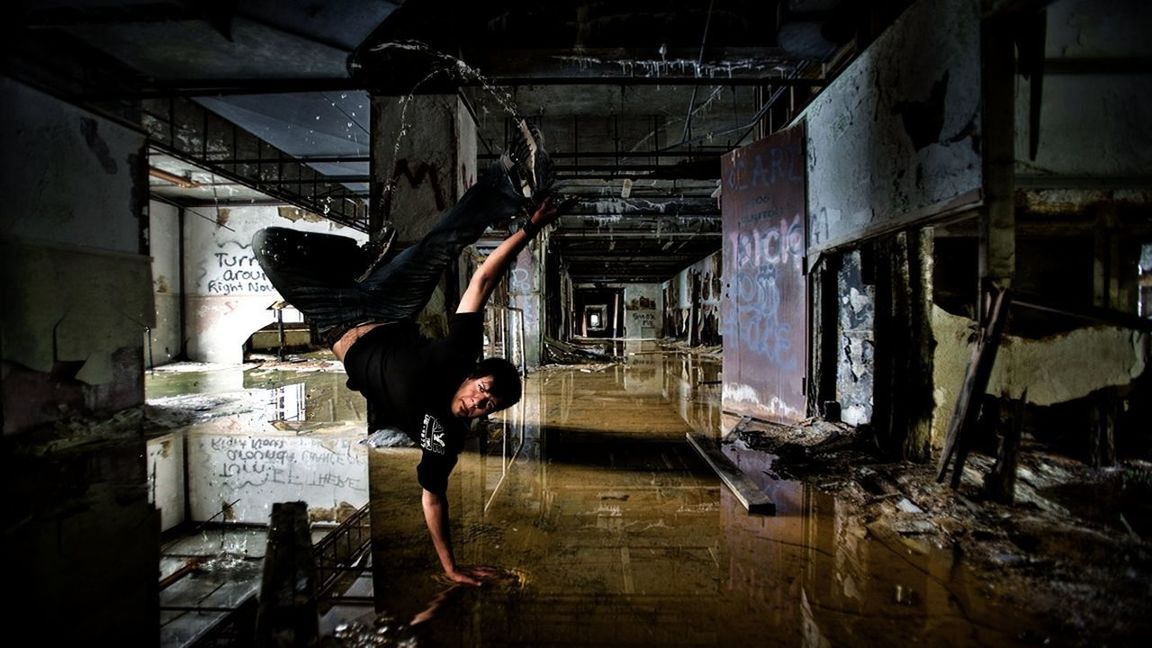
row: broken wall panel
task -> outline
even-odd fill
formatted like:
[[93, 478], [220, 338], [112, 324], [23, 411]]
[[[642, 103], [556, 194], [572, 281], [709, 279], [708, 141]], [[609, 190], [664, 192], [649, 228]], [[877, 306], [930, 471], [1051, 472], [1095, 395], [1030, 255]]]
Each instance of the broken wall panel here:
[[[1046, 406], [1081, 398], [1104, 387], [1127, 385], [1146, 371], [1152, 350], [1149, 333], [1100, 324], [1038, 339], [1025, 338], [1008, 332], [1001, 343], [986, 392], [992, 395], [1025, 400], [1028, 404]], [[937, 307], [932, 312], [936, 342], [934, 382], [937, 386], [937, 413], [944, 413], [945, 424], [968, 361], [970, 336], [976, 325], [972, 319], [951, 314]]]
[[863, 237], [889, 231], [945, 211], [977, 203], [982, 181], [978, 143], [980, 135], [979, 4], [978, 0], [925, 0], [915, 3], [806, 109], [810, 252], [830, 249]]
[[722, 307], [724, 350], [723, 409], [778, 422], [796, 422], [806, 417], [805, 383], [807, 371], [807, 286], [802, 267], [805, 250], [805, 188], [803, 130], [799, 128], [781, 132], [722, 157], [723, 266], [727, 269]]
[[721, 315], [723, 290], [722, 281], [722, 252], [717, 251], [686, 268], [663, 284], [663, 335], [687, 341], [691, 344], [713, 346], [721, 343]]
[[690, 319], [691, 306], [687, 289], [688, 279], [687, 270], [674, 276], [662, 285], [663, 293], [663, 330], [665, 336], [683, 340], [688, 338], [688, 323]]
[[836, 400], [839, 404], [841, 420], [851, 425], [870, 424], [873, 415], [875, 374], [875, 331], [876, 289], [874, 284], [865, 281], [862, 254], [856, 250], [843, 254], [837, 277], [837, 291], [840, 296], [836, 325], [837, 353]]
[[152, 306], [147, 257], [68, 246], [40, 245], [0, 242], [0, 272], [5, 278], [0, 287], [4, 308], [0, 315], [0, 346], [3, 350], [4, 375], [4, 434], [19, 432], [65, 417], [120, 410], [143, 403], [143, 331], [152, 324]]

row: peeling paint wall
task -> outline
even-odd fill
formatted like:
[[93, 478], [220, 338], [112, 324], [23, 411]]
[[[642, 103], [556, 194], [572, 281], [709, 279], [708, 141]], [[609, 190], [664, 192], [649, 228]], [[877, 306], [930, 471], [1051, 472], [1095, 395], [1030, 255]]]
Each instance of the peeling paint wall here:
[[115, 411], [143, 402], [142, 335], [152, 318], [148, 258], [140, 254], [140, 209], [137, 187], [143, 180], [144, 136], [10, 80], [1, 79], [0, 99], [6, 110], [0, 128], [2, 151], [0, 235], [3, 307], [0, 311], [0, 349], [2, 353], [4, 434], [15, 433], [68, 416]]
[[[156, 577], [159, 558], [159, 517], [145, 495], [145, 446], [139, 431], [139, 406], [144, 402], [142, 340], [153, 313], [149, 259], [141, 253], [141, 218], [146, 180], [146, 141], [144, 135], [3, 77], [0, 81], [0, 143], [0, 404], [5, 442], [12, 441], [12, 452], [0, 453], [10, 522], [4, 526], [5, 578], [20, 585], [20, 594], [9, 599], [6, 615], [27, 632], [42, 634], [48, 642], [69, 643], [70, 639], [99, 644], [155, 645], [158, 632]], [[32, 451], [15, 450], [27, 442]], [[55, 627], [63, 617], [67, 627]]]
[[[508, 271], [508, 295], [512, 306], [520, 310], [523, 318], [523, 340], [524, 348], [517, 353], [524, 353], [524, 362], [527, 367], [533, 368], [540, 366], [540, 354], [545, 323], [544, 321], [542, 264], [539, 257], [542, 252], [541, 245], [533, 244], [521, 251]], [[516, 322], [514, 314], [511, 323]], [[515, 362], [515, 357], [508, 360]]]
[[[1127, 385], [1146, 372], [1152, 356], [1152, 343], [1148, 334], [1109, 326], [1097, 326], [1037, 339], [1027, 339], [1007, 334], [1002, 341], [985, 394], [1016, 399], [1024, 397], [1029, 404], [1047, 406], [1084, 397], [1104, 387]], [[938, 447], [942, 445], [971, 356], [971, 339], [976, 329], [975, 321], [934, 307], [932, 324], [936, 345], [934, 360], [935, 409], [932, 428], [933, 444]]]
[[183, 297], [180, 267], [180, 222], [179, 211], [176, 207], [151, 200], [149, 205], [148, 222], [148, 236], [149, 250], [152, 261], [152, 284], [155, 309], [155, 325], [145, 333], [145, 367], [159, 366], [172, 361], [182, 351], [181, 328], [181, 301]]
[[[663, 285], [662, 326], [661, 335], [711, 346], [721, 344], [722, 258], [722, 253], [718, 251], [683, 270]], [[699, 294], [694, 298], [694, 292]]]
[[143, 135], [98, 117], [7, 78], [0, 78], [0, 98], [6, 115], [0, 126], [3, 145], [3, 171], [0, 175], [0, 195], [5, 198], [3, 216], [0, 220], [0, 238], [16, 237], [132, 254], [139, 254], [139, 213], [143, 206], [137, 203], [134, 181], [144, 180]]
[[979, 0], [922, 0], [915, 3], [804, 111], [807, 132], [809, 227], [809, 253], [842, 245], [865, 235], [879, 233], [946, 209], [976, 202], [981, 184], [981, 160], [977, 149], [980, 133]]
[[[185, 242], [186, 320], [187, 349], [190, 360], [234, 364], [243, 362], [243, 344], [254, 331], [275, 321], [275, 314], [268, 307], [282, 299], [259, 267], [251, 248], [252, 237], [261, 227], [276, 226], [349, 237], [363, 243], [367, 235], [290, 207], [245, 207], [229, 209], [198, 208], [185, 216]], [[302, 321], [299, 311], [285, 310], [285, 321]]]
[[873, 409], [875, 334], [875, 286], [864, 283], [861, 265], [861, 256], [858, 250], [844, 254], [837, 278], [839, 305], [837, 313], [837, 364], [836, 399], [840, 405], [842, 421], [851, 425], [871, 423]]

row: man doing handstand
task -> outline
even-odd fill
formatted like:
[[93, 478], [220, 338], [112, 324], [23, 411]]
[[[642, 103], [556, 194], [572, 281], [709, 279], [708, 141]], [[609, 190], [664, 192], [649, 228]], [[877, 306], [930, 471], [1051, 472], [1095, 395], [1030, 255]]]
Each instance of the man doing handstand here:
[[[482, 350], [483, 307], [511, 262], [540, 228], [556, 219], [558, 211], [547, 197], [551, 166], [537, 132], [520, 121], [523, 140], [513, 158], [502, 156], [418, 244], [390, 257], [372, 259], [350, 238], [278, 228], [263, 228], [253, 238], [253, 250], [266, 275], [284, 298], [313, 321], [347, 371], [349, 387], [362, 393], [379, 411], [381, 424], [401, 430], [423, 449], [416, 476], [421, 486], [424, 517], [443, 570], [452, 582], [475, 585], [498, 574], [493, 568], [457, 565], [451, 542], [446, 494], [448, 477], [464, 444], [467, 421], [514, 405], [521, 398], [520, 372], [504, 358], [490, 358], [477, 362]], [[520, 217], [532, 210], [524, 226], [504, 240], [473, 273], [443, 339], [428, 339], [420, 334], [414, 320], [429, 300], [447, 265], [491, 225]]]

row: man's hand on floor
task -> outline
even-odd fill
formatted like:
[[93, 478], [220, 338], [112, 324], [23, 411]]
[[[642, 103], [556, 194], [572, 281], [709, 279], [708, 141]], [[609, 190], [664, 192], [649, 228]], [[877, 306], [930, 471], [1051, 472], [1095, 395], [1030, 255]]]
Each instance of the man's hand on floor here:
[[446, 576], [455, 583], [474, 586], [479, 586], [486, 582], [494, 580], [505, 576], [504, 570], [493, 567], [478, 565], [463, 565], [456, 568], [454, 572], [446, 572]]

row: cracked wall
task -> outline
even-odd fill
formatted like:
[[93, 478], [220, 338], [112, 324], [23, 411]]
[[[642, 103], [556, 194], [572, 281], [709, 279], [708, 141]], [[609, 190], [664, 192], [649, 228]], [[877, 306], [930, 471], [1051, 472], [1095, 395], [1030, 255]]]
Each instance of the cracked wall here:
[[946, 209], [976, 202], [981, 184], [981, 161], [978, 148], [980, 132], [979, 3], [974, 0], [924, 0], [914, 4], [803, 112], [807, 130], [809, 229], [809, 252], [831, 249], [868, 235], [882, 233]]
[[844, 255], [837, 277], [837, 288], [839, 296], [836, 331], [837, 339], [837, 366], [836, 397], [841, 409], [841, 420], [852, 425], [871, 423], [873, 406], [875, 335], [875, 286], [865, 283], [862, 271], [860, 251], [852, 251]]
[[0, 82], [0, 99], [7, 110], [0, 135], [4, 142], [0, 192], [5, 206], [0, 221], [0, 269], [2, 273], [3, 308], [0, 314], [0, 350], [2, 354], [4, 434], [19, 432], [66, 417], [116, 411], [143, 402], [142, 332], [153, 323], [148, 258], [140, 254], [140, 216], [139, 183], [143, 181], [144, 136], [136, 132], [95, 116], [6, 78]]
[[[1085, 397], [1101, 388], [1127, 385], [1146, 372], [1152, 350], [1149, 334], [1110, 326], [1095, 326], [1034, 339], [1007, 334], [1003, 338], [985, 393], [1017, 400], [1024, 399], [1029, 405], [1048, 406]], [[932, 428], [933, 445], [942, 445], [971, 356], [971, 339], [976, 329], [975, 321], [934, 306], [932, 323], [936, 346], [933, 359], [934, 366], [935, 406]]]

